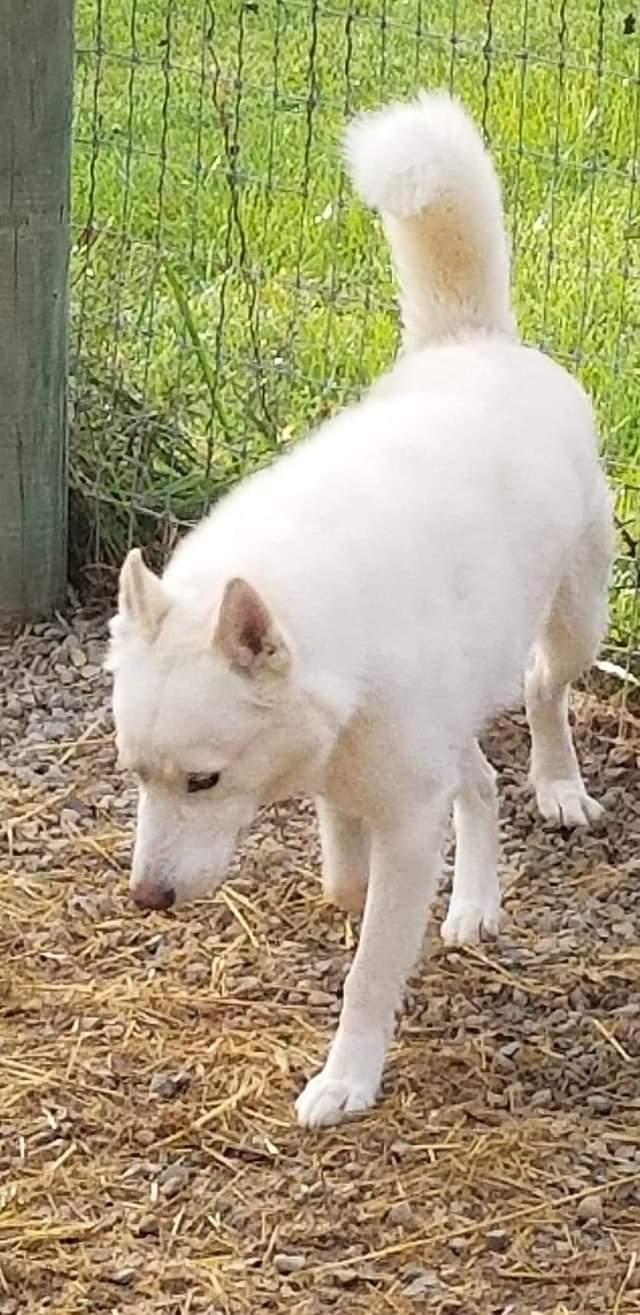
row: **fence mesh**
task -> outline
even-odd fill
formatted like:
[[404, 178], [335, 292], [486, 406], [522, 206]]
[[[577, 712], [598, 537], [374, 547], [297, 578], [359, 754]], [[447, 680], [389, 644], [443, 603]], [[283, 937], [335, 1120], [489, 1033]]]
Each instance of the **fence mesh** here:
[[617, 487], [620, 548], [614, 591], [612, 645], [630, 660], [640, 633], [638, 577], [639, 548], [640, 212], [638, 197], [640, 118], [640, 44], [630, 0], [269, 0], [77, 0], [76, 134], [74, 163], [72, 524], [77, 554], [115, 563], [132, 540], [169, 547], [181, 525], [196, 518], [233, 480], [269, 459], [368, 382], [391, 360], [397, 344], [397, 321], [387, 253], [374, 221], [353, 198], [341, 171], [339, 141], [345, 120], [354, 110], [412, 94], [419, 85], [451, 87], [481, 121], [500, 170], [514, 247], [515, 299], [523, 335], [575, 369], [595, 396], [609, 465]]

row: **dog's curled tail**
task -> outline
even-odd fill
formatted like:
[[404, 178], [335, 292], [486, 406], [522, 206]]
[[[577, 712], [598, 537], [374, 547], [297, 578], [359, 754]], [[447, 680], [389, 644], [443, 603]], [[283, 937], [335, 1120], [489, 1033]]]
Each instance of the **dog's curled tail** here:
[[422, 93], [416, 100], [360, 115], [350, 124], [345, 137], [345, 154], [356, 189], [367, 205], [381, 213], [392, 252], [399, 282], [405, 347], [413, 349], [474, 330], [515, 334], [509, 291], [509, 248], [505, 229], [499, 181], [477, 128], [458, 101], [444, 93]]

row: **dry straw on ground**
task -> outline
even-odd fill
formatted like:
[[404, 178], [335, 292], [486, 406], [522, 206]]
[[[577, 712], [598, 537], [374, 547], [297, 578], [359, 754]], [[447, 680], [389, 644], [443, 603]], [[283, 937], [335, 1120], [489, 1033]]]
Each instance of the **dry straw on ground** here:
[[592, 787], [609, 807], [601, 835], [558, 836], [536, 821], [524, 783], [525, 735], [519, 718], [505, 720], [486, 741], [501, 776], [505, 928], [496, 944], [447, 954], [437, 941], [438, 903], [376, 1110], [358, 1121], [313, 1136], [297, 1128], [291, 1105], [305, 1077], [319, 1065], [338, 1012], [341, 985], [358, 927], [320, 900], [316, 831], [309, 806], [298, 805], [260, 819], [231, 884], [215, 898], [172, 916], [142, 916], [128, 903], [126, 887], [133, 804], [129, 783], [117, 777], [99, 660], [102, 620], [79, 616], [9, 642], [0, 657], [4, 705], [0, 734], [2, 1053], [0, 1063], [0, 1312], [134, 1315], [230, 1312], [432, 1312], [436, 1315], [587, 1315], [640, 1313], [640, 890], [639, 709], [618, 694], [576, 698], [579, 746]]

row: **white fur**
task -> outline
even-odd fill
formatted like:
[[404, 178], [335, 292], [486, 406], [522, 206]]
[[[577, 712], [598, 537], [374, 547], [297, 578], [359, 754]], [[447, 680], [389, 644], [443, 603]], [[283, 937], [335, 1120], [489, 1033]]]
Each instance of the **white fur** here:
[[422, 94], [413, 102], [358, 116], [345, 134], [345, 152], [358, 191], [369, 206], [380, 211], [391, 247], [400, 287], [405, 347], [419, 347], [464, 329], [488, 329], [516, 335], [509, 293], [509, 247], [503, 223], [500, 186], [491, 161], [484, 149], [477, 129], [460, 104], [444, 93]]
[[[346, 983], [341, 1021], [325, 1067], [297, 1102], [300, 1121], [314, 1127], [373, 1103], [407, 974], [417, 956], [438, 873], [440, 845], [453, 804], [458, 844], [452, 901], [442, 935], [454, 944], [497, 930], [500, 903], [496, 872], [496, 797], [493, 775], [475, 740], [487, 718], [521, 698], [526, 668], [526, 701], [533, 739], [532, 778], [544, 816], [580, 825], [600, 811], [584, 790], [567, 723], [567, 684], [592, 660], [605, 626], [611, 531], [610, 500], [600, 468], [591, 408], [579, 385], [547, 357], [516, 342], [508, 299], [508, 265], [498, 186], [479, 136], [459, 105], [442, 95], [357, 120], [346, 147], [356, 180], [367, 199], [383, 208], [402, 285], [407, 351], [391, 372], [360, 403], [338, 415], [290, 455], [243, 483], [178, 547], [158, 587], [135, 554], [125, 563], [111, 652], [118, 743], [123, 760], [141, 775], [140, 808], [132, 875], [133, 892], [142, 903], [161, 904], [170, 889], [180, 903], [215, 888], [224, 876], [238, 836], [262, 804], [301, 789], [318, 797], [326, 892], [352, 910], [366, 904], [359, 947]], [[186, 774], [221, 772], [217, 787], [188, 795]]]

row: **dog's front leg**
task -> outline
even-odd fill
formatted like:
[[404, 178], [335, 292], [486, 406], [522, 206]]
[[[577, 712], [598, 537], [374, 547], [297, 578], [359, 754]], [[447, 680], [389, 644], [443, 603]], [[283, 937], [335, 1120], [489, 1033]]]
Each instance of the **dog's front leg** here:
[[343, 1007], [337, 1032], [323, 1071], [310, 1081], [296, 1103], [300, 1123], [310, 1127], [333, 1124], [346, 1115], [367, 1109], [375, 1101], [381, 1080], [386, 1051], [393, 1032], [395, 1014], [400, 1007], [407, 976], [420, 951], [428, 911], [436, 886], [442, 840], [451, 804], [451, 795], [442, 789], [389, 824], [372, 831], [369, 885], [359, 947], [345, 984]]

